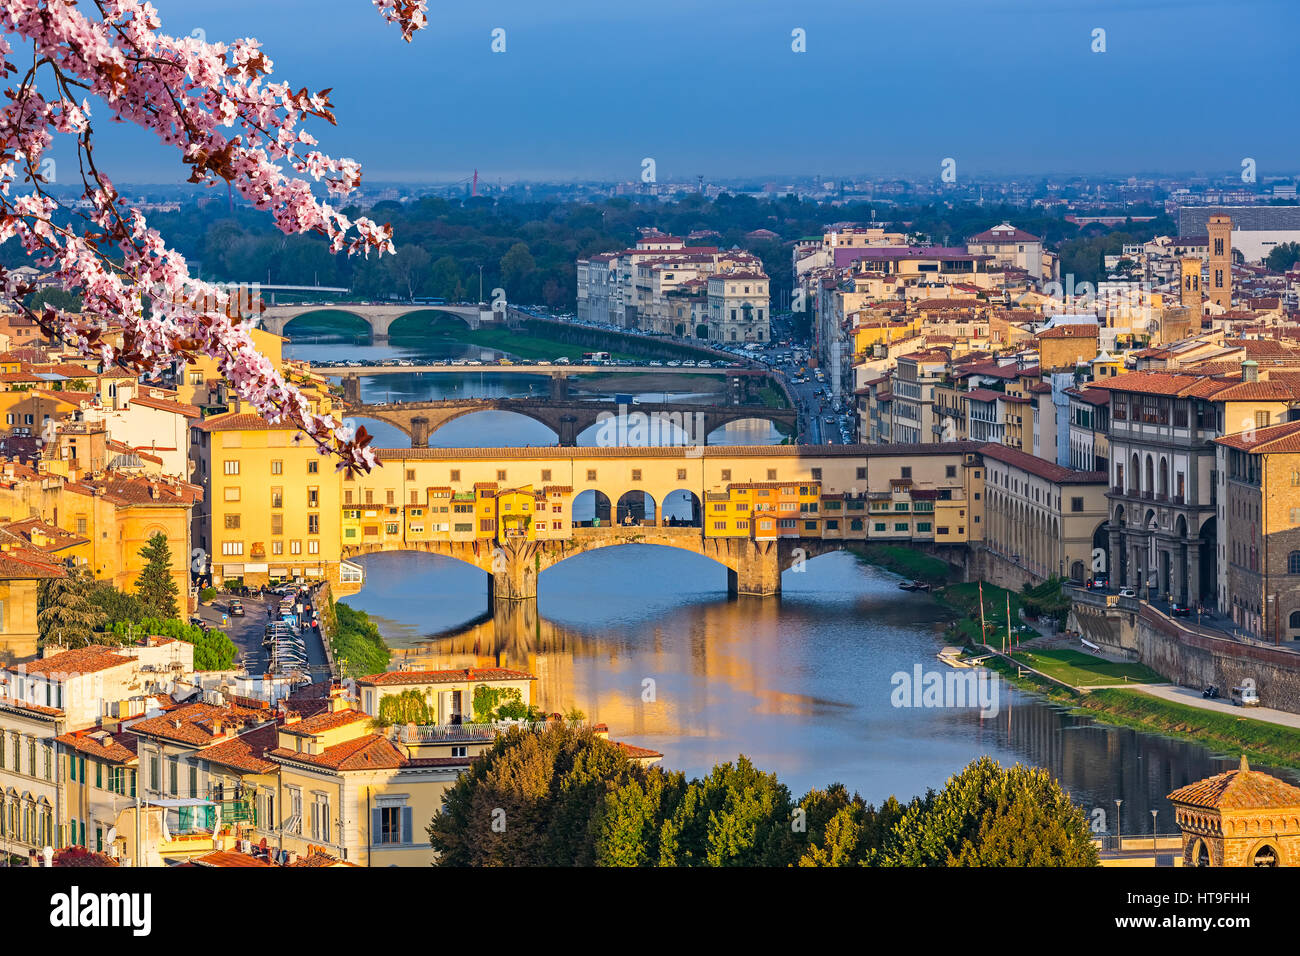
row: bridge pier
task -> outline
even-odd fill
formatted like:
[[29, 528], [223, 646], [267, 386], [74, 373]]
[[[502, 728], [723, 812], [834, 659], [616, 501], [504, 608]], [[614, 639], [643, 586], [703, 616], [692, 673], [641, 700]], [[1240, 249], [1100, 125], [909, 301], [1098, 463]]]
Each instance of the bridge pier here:
[[428, 418], [423, 416], [418, 416], [411, 419], [411, 443], [413, 448], [423, 448], [428, 446], [429, 436], [430, 432], [429, 425], [430, 423]]
[[492, 571], [489, 581], [489, 598], [494, 607], [504, 603], [524, 601], [537, 601], [537, 581], [541, 567], [541, 556], [538, 542], [508, 542], [495, 548], [492, 554]]
[[576, 447], [577, 439], [579, 430], [577, 417], [573, 415], [562, 415], [559, 420], [558, 437], [558, 444], [562, 447]]
[[568, 400], [570, 396], [568, 376], [560, 373], [553, 373], [551, 377], [551, 384], [550, 397], [552, 401], [561, 401]]
[[780, 544], [776, 541], [757, 541], [742, 539], [732, 539], [727, 542], [731, 567], [728, 571], [728, 591], [730, 595], [774, 596], [781, 593], [781, 575]]
[[343, 398], [344, 404], [349, 405], [361, 405], [361, 389], [359, 377], [355, 373], [351, 373], [344, 376], [342, 380]]

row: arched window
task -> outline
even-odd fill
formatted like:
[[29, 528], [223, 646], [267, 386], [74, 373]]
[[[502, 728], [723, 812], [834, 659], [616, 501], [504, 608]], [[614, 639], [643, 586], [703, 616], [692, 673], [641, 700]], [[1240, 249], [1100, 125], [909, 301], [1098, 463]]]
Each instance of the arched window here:
[[1300, 574], [1300, 551], [1293, 551], [1288, 554], [1287, 564], [1288, 568], [1288, 573], [1293, 574]]
[[1292, 612], [1289, 618], [1289, 627], [1293, 629], [1300, 629], [1300, 610]]
[[1265, 844], [1257, 850], [1252, 859], [1252, 865], [1258, 867], [1277, 867], [1279, 864], [1277, 850], [1269, 844]]

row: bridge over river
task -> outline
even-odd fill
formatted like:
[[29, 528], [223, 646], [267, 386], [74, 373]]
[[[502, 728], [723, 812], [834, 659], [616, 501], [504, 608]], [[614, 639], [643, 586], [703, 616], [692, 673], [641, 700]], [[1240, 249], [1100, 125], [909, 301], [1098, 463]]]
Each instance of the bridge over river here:
[[616, 443], [706, 445], [709, 433], [731, 422], [750, 419], [768, 420], [793, 436], [798, 428], [798, 414], [795, 409], [739, 404], [641, 403], [627, 406], [615, 402], [519, 398], [487, 398], [377, 404], [347, 403], [347, 415], [373, 419], [393, 425], [411, 437], [412, 447], [427, 447], [430, 434], [457, 418], [483, 411], [509, 411], [540, 422], [556, 433], [560, 446], [574, 447], [581, 432], [609, 420], [612, 428], [620, 429]]

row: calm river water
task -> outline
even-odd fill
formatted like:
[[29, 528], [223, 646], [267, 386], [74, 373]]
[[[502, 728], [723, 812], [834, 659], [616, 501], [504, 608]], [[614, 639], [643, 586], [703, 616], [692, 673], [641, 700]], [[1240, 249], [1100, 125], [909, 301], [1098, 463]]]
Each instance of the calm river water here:
[[[507, 666], [537, 674], [536, 701], [547, 711], [582, 710], [591, 719], [607, 723], [614, 738], [662, 751], [665, 765], [696, 776], [740, 753], [779, 775], [796, 795], [838, 781], [876, 803], [893, 793], [903, 799], [936, 787], [981, 754], [1047, 767], [1089, 812], [1099, 807], [1113, 830], [1116, 798], [1123, 798], [1123, 833], [1151, 832], [1151, 809], [1157, 809], [1160, 832], [1175, 830], [1166, 794], [1181, 785], [1230, 768], [1236, 762], [1192, 744], [1092, 723], [1001, 684], [998, 714], [984, 719], [975, 708], [894, 707], [892, 675], [947, 668], [935, 659], [949, 613], [929, 596], [899, 591], [896, 578], [843, 552], [815, 558], [802, 573], [786, 572], [780, 599], [727, 598], [725, 569], [700, 555], [631, 544], [576, 556], [541, 574], [536, 615], [494, 620], [488, 615], [486, 575], [451, 559], [415, 553], [379, 554], [361, 560], [368, 574], [364, 589], [346, 602], [371, 614], [400, 660], [426, 667]], [[482, 377], [468, 371], [464, 377], [375, 376], [363, 381], [363, 398], [374, 401], [443, 397], [449, 394], [525, 394], [546, 384], [535, 376]], [[548, 429], [509, 414], [482, 413], [460, 434], [444, 428], [433, 440], [444, 447], [554, 443]], [[363, 357], [440, 358], [479, 353], [480, 348], [442, 344], [347, 345], [299, 340], [286, 349], [290, 356], [328, 360]], [[405, 445], [400, 432], [371, 428], [379, 445]], [[765, 437], [741, 432], [739, 441], [761, 443]]]

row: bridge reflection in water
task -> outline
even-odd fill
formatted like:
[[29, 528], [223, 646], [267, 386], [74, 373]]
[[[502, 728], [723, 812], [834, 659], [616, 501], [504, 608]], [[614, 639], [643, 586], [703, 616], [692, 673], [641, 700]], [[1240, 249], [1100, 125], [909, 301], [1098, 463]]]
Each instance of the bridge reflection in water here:
[[[919, 795], [986, 752], [1007, 765], [1020, 761], [1048, 768], [1087, 810], [1104, 809], [1106, 826], [1114, 826], [1114, 798], [1123, 798], [1124, 832], [1149, 831], [1151, 809], [1159, 809], [1163, 828], [1172, 823], [1165, 793], [1233, 765], [1192, 744], [1092, 724], [1002, 685], [998, 716], [982, 721], [975, 710], [893, 708], [891, 675], [915, 667], [943, 669], [935, 658], [948, 614], [930, 597], [899, 592], [894, 578], [840, 552], [811, 560], [805, 573], [786, 572], [781, 598], [722, 598], [726, 572], [705, 558], [663, 548], [627, 546], [578, 557], [547, 571], [541, 600], [474, 617], [486, 605], [486, 588], [469, 584], [476, 571], [433, 556], [377, 555], [370, 557], [367, 589], [349, 602], [370, 612], [395, 648], [393, 665], [426, 668], [506, 666], [536, 673], [538, 698], [543, 709], [563, 712], [574, 706], [609, 726], [615, 737], [665, 752], [665, 766], [696, 775], [743, 752], [798, 793], [839, 780], [871, 800]], [[653, 700], [643, 700], [646, 679], [653, 681]]]

